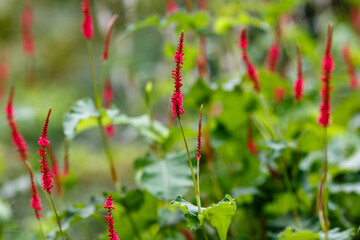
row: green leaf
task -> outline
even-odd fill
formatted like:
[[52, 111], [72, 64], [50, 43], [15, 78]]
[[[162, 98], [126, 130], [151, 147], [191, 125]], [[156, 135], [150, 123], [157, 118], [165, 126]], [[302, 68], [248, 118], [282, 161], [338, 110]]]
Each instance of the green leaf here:
[[196, 230], [206, 221], [216, 228], [217, 231], [221, 240], [225, 240], [227, 236], [228, 229], [230, 225], [232, 217], [235, 213], [236, 209], [236, 204], [232, 197], [227, 194], [223, 200], [216, 204], [212, 204], [209, 208], [202, 208], [202, 211], [199, 215], [198, 207], [184, 200], [181, 196], [177, 196], [171, 203], [172, 206], [176, 206], [180, 208], [185, 214], [185, 218], [187, 221], [189, 228], [194, 231]]
[[109, 193], [107, 192], [103, 195], [106, 197], [112, 194], [114, 201], [120, 203], [127, 211], [131, 212], [139, 210], [142, 205], [144, 202], [144, 192], [140, 190], [136, 189], [137, 190], [132, 190], [128, 191], [123, 195], [122, 195], [115, 193]]
[[98, 126], [98, 118], [101, 113], [101, 119], [104, 126], [112, 123], [116, 125], [125, 124], [132, 126], [137, 130], [139, 134], [145, 137], [154, 141], [161, 142], [165, 140], [168, 137], [169, 133], [168, 129], [159, 122], [154, 120], [152, 124], [148, 115], [143, 115], [136, 117], [129, 117], [125, 114], [121, 114], [119, 110], [114, 105], [108, 109], [101, 109], [101, 111], [97, 110], [94, 103], [92, 99], [88, 98], [77, 101], [71, 109], [69, 113], [66, 113], [64, 119], [63, 123], [64, 133], [69, 142], [74, 139], [76, 135], [88, 129], [93, 128]]
[[203, 218], [205, 218], [211, 225], [215, 227], [218, 233], [221, 240], [226, 240], [227, 236], [228, 229], [230, 225], [232, 217], [233, 216], [235, 215], [236, 208], [236, 204], [232, 197], [231, 196], [227, 194], [224, 199], [220, 202], [209, 207], [203, 210], [203, 211], [198, 217], [201, 223]]
[[147, 154], [142, 158], [136, 160], [135, 166], [138, 183], [154, 196], [159, 199], [166, 200], [172, 199], [179, 194], [185, 194], [189, 188], [193, 183], [191, 179], [191, 172], [188, 163], [187, 157], [185, 153], [174, 152], [174, 153], [165, 154], [164, 159], [159, 159], [155, 156], [151, 154]]
[[294, 232], [292, 228], [289, 227], [285, 229], [285, 231], [279, 234], [279, 240], [318, 240], [319, 238], [319, 233], [314, 233], [310, 231], [306, 230], [298, 231], [299, 232]]

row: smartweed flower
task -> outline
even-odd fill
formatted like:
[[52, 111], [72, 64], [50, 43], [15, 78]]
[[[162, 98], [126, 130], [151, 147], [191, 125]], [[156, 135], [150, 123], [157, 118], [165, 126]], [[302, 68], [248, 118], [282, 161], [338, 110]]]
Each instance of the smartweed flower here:
[[298, 54], [297, 61], [297, 78], [294, 84], [293, 91], [294, 89], [294, 98], [298, 101], [300, 101], [302, 99], [303, 95], [304, 83], [302, 71], [302, 62], [300, 46], [298, 46], [297, 50]]
[[119, 238], [115, 230], [114, 229], [114, 222], [112, 214], [112, 210], [115, 210], [115, 206], [114, 208], [113, 203], [112, 195], [109, 195], [105, 202], [105, 204], [104, 208], [107, 208], [108, 212], [106, 216], [105, 217], [108, 223], [108, 227], [109, 235], [108, 233], [109, 240], [119, 240]]
[[92, 18], [90, 12], [90, 8], [89, 3], [90, 5], [90, 0], [85, 0], [81, 2], [82, 7], [82, 11], [84, 16], [84, 18], [82, 26], [82, 33], [85, 39], [92, 39], [93, 37], [93, 25]]

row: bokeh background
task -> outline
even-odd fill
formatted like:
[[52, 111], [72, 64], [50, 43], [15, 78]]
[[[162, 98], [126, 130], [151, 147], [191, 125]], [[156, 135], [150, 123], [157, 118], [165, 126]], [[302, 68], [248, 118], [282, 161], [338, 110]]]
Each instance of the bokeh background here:
[[[342, 54], [343, 45], [349, 44], [355, 68], [360, 65], [360, 3], [356, 0], [319, 0], [315, 1], [289, 0], [246, 1], [224, 0], [193, 1], [192, 13], [184, 0], [175, 1], [179, 8], [173, 12], [166, 6], [173, 1], [157, 0], [109, 0], [91, 2], [95, 31], [93, 42], [96, 72], [100, 75], [102, 54], [107, 24], [114, 13], [120, 14], [113, 31], [107, 75], [112, 84], [115, 96], [114, 103], [127, 116], [139, 116], [148, 112], [145, 97], [145, 85], [152, 81], [151, 110], [154, 118], [170, 129], [169, 135], [162, 145], [164, 152], [184, 150], [179, 129], [171, 118], [170, 101], [173, 85], [171, 72], [174, 67], [173, 57], [180, 31], [185, 30], [185, 53], [183, 87], [185, 106], [184, 122], [191, 149], [195, 151], [198, 111], [200, 104], [204, 104], [204, 122], [213, 154], [213, 169], [206, 167], [209, 151], [204, 158], [203, 193], [206, 203], [220, 201], [213, 189], [210, 176], [214, 168], [222, 193], [232, 193], [239, 206], [232, 227], [232, 239], [267, 239], [284, 229], [285, 220], [274, 221], [291, 211], [286, 195], [282, 194], [265, 167], [269, 164], [277, 168], [279, 158], [289, 162], [297, 156], [297, 167], [301, 173], [294, 184], [304, 205], [300, 211], [311, 218], [314, 231], [319, 229], [313, 204], [316, 198], [316, 187], [321, 175], [321, 161], [322, 133], [317, 124], [322, 59], [328, 22], [334, 22], [333, 53], [336, 68], [333, 75], [333, 111], [329, 151], [330, 171], [335, 184], [331, 192], [332, 200], [330, 206], [334, 225], [342, 229], [355, 228], [360, 224], [360, 209], [358, 205], [360, 158], [359, 153], [359, 91], [349, 88], [349, 77]], [[93, 95], [86, 42], [81, 33], [82, 14], [80, 1], [69, 0], [35, 1], [0, 0], [0, 108], [4, 110], [10, 86], [15, 85], [14, 105], [19, 128], [29, 147], [31, 164], [35, 170], [39, 169], [37, 154], [37, 140], [41, 133], [42, 124], [50, 106], [53, 110], [48, 134], [60, 165], [64, 166], [64, 137], [63, 122], [65, 113], [69, 112], [74, 102]], [[0, 115], [0, 239], [38, 239], [37, 223], [29, 205], [30, 191], [27, 173], [11, 143], [10, 133], [3, 110]], [[92, 197], [101, 199], [103, 191], [114, 191], [98, 129], [94, 128], [79, 134], [69, 147], [70, 173], [62, 179], [62, 195], [55, 198], [60, 210], [76, 204], [87, 204]], [[248, 54], [260, 73], [260, 83], [274, 122], [281, 129], [286, 127], [291, 117], [294, 126], [272, 145], [262, 136], [258, 126], [254, 126], [254, 137], [260, 150], [257, 156], [250, 155], [246, 146], [246, 135], [250, 113], [259, 111], [260, 105], [251, 89], [238, 45], [240, 29], [248, 28], [249, 47]], [[111, 146], [122, 185], [128, 189], [138, 188], [134, 166], [135, 160], [151, 150], [152, 141], [142, 136], [133, 126], [118, 124]], [[97, 217], [80, 219], [68, 232], [72, 239], [104, 239], [105, 224], [100, 217], [105, 213], [99, 208]], [[32, 32], [35, 44], [34, 56], [27, 57], [22, 48], [21, 16], [26, 2], [33, 7]], [[296, 47], [299, 43], [302, 49], [305, 90], [303, 103], [294, 107], [291, 87], [296, 77]], [[268, 72], [266, 64], [267, 51], [278, 35], [279, 28], [281, 53], [276, 73]], [[155, 211], [155, 217], [148, 220], [143, 235], [143, 239], [153, 239], [158, 219]], [[45, 211], [45, 229], [48, 233], [55, 227], [52, 215], [43, 200]], [[135, 239], [130, 230], [124, 229], [119, 217], [117, 223], [121, 239]], [[274, 90], [279, 85], [286, 90], [281, 102], [277, 101]], [[185, 239], [184, 234], [175, 234], [170, 231], [166, 239]], [[172, 228], [181, 233], [185, 223]], [[141, 213], [134, 216], [136, 221], [141, 223]], [[206, 63], [201, 65], [202, 55], [205, 51]], [[258, 124], [266, 117], [258, 113]], [[147, 192], [145, 198], [156, 199]], [[191, 189], [187, 198], [193, 198]], [[163, 205], [160, 200], [155, 206]], [[204, 45], [201, 38], [207, 39]], [[205, 1], [206, 7], [200, 6]]]

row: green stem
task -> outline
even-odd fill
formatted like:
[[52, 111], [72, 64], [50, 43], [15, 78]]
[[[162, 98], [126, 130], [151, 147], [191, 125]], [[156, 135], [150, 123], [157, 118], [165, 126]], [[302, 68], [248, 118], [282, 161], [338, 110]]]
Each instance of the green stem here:
[[327, 178], [327, 171], [328, 167], [327, 158], [327, 144], [328, 146], [327, 137], [327, 129], [325, 125], [324, 130], [324, 154], [323, 165], [324, 163], [323, 169], [323, 173], [319, 189], [318, 196], [318, 208], [319, 218], [321, 225], [322, 228], [325, 234], [325, 239], [327, 240], [328, 238], [329, 221], [328, 218], [328, 199]]
[[98, 106], [101, 106], [101, 104], [103, 97], [105, 83], [106, 69], [106, 60], [104, 60], [102, 64], [101, 74], [100, 81], [100, 90], [99, 95], [97, 100], [98, 102]]
[[124, 207], [125, 208], [125, 212], [131, 225], [134, 232], [134, 233], [139, 240], [141, 240], [142, 239], [139, 233], [139, 230], [138, 230], [135, 222], [132, 217], [130, 212]]
[[291, 196], [293, 205], [293, 214], [297, 228], [301, 229], [302, 228], [300, 219], [298, 211], [298, 205], [297, 199], [295, 195], [295, 193], [293, 193], [289, 176], [287, 171], [285, 162], [283, 162], [283, 172], [285, 185], [288, 193]]
[[44, 240], [46, 240], [42, 227], [41, 221], [42, 220], [38, 219], [39, 227], [41, 235], [43, 239]]
[[268, 121], [268, 126], [270, 131], [269, 131], [273, 138], [277, 139], [277, 135], [276, 130], [274, 127], [274, 126], [271, 115], [269, 111], [268, 105], [263, 94], [261, 92], [259, 95], [260, 101], [262, 105], [265, 115]]
[[93, 84], [94, 98], [96, 104], [96, 108], [99, 109], [100, 107], [100, 106], [97, 99], [98, 99], [98, 89], [95, 70], [94, 63], [93, 51], [92, 44], [90, 40], [87, 40], [87, 45], [89, 57], [91, 72]]
[[64, 240], [64, 237], [60, 222], [56, 209], [52, 196], [50, 193], [48, 193], [52, 204], [53, 210], [55, 214], [57, 221], [59, 227], [60, 233], [62, 240]]
[[107, 158], [109, 161], [112, 178], [116, 191], [120, 193], [121, 195], [121, 184], [118, 182], [116, 170], [113, 157], [108, 143], [108, 140], [105, 133], [101, 118], [101, 116], [99, 116], [98, 119], [98, 123], [102, 138], [103, 145]]
[[182, 122], [180, 118], [178, 116], [178, 119], [179, 123], [183, 138], [187, 153], [188, 158], [191, 171], [193, 182], [194, 187], [195, 191], [195, 195], [197, 203], [199, 214], [201, 213], [201, 205], [199, 193], [195, 178], [194, 172], [190, 155], [187, 143], [183, 129]]

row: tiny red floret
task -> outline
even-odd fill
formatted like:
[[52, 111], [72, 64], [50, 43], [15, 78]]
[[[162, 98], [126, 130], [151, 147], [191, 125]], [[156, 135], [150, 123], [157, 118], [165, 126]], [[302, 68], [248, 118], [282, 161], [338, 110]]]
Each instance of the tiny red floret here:
[[178, 117], [180, 120], [180, 116], [184, 114], [183, 105], [183, 96], [180, 88], [183, 84], [181, 83], [182, 79], [181, 69], [183, 64], [184, 57], [183, 49], [184, 35], [184, 31], [182, 31], [179, 40], [178, 46], [174, 56], [174, 60], [176, 64], [176, 69], [172, 71], [172, 75], [174, 80], [174, 83], [175, 87], [173, 95], [171, 99], [172, 103], [172, 106], [173, 118]]

